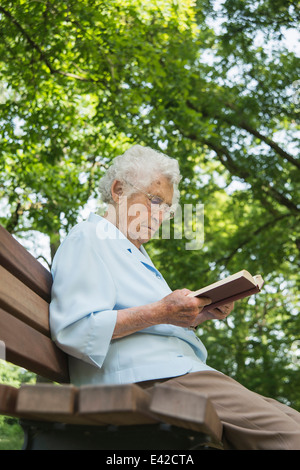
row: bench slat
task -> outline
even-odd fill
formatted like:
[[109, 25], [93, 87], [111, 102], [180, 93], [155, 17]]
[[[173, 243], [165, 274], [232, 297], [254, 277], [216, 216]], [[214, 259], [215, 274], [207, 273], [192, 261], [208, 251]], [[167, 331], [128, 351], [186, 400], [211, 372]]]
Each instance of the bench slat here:
[[177, 426], [189, 429], [207, 434], [213, 437], [217, 442], [221, 441], [222, 433], [222, 424], [211, 402], [206, 396], [199, 393], [187, 390], [177, 389], [169, 385], [162, 384], [155, 385], [150, 406], [150, 411], [154, 413], [164, 421]]
[[16, 416], [16, 404], [18, 392], [18, 389], [12, 386], [3, 384], [0, 384], [0, 415]]
[[18, 397], [19, 389], [12, 386], [7, 385], [3, 384], [0, 384], [0, 414], [12, 417], [18, 418], [22, 418], [33, 419], [33, 417], [27, 414], [24, 417], [22, 414], [18, 413], [16, 409]]
[[50, 296], [52, 281], [51, 273], [32, 256], [14, 237], [1, 226], [0, 227], [0, 264], [35, 292], [48, 302], [50, 302]]
[[50, 337], [49, 326], [49, 304], [4, 268], [0, 265], [0, 306], [13, 315], [44, 334]]
[[17, 401], [16, 412], [23, 417], [27, 414], [31, 419], [62, 422], [69, 424], [77, 424], [100, 425], [105, 426], [109, 424], [120, 425], [153, 424], [159, 421], [149, 414], [149, 397], [147, 393], [134, 384], [115, 386], [85, 386], [78, 388], [71, 385], [61, 385], [38, 384], [34, 385], [22, 385], [19, 391]]
[[158, 419], [149, 412], [150, 396], [147, 392], [139, 387], [135, 384], [126, 384], [109, 386], [111, 385], [95, 386], [89, 385], [80, 387], [79, 391], [78, 406], [78, 412], [79, 416], [88, 417], [97, 424], [131, 425], [157, 423]]
[[0, 340], [3, 341], [6, 347], [6, 360], [42, 376], [54, 381], [66, 383], [69, 383], [68, 368], [68, 362], [66, 354], [58, 348], [56, 346], [51, 339], [40, 333], [0, 308]]
[[29, 419], [56, 422], [61, 422], [70, 424], [91, 425], [90, 420], [77, 416], [76, 412], [76, 408], [78, 389], [71, 385], [61, 385], [45, 384], [27, 385], [27, 384], [20, 387], [17, 399], [16, 409], [17, 415], [24, 417], [28, 416]]
[[73, 414], [75, 410], [75, 402], [76, 388], [71, 385], [60, 385], [62, 386], [51, 384], [38, 384], [32, 385], [26, 384], [20, 386], [18, 397], [16, 410], [22, 413], [26, 412], [33, 413], [45, 413], [66, 415]]
[[0, 414], [3, 415], [35, 421], [39, 421], [64, 422], [70, 424], [77, 424], [92, 425], [89, 420], [78, 417], [74, 411], [78, 390], [73, 386], [67, 385], [57, 386], [53, 384], [37, 384], [33, 385], [23, 384], [19, 389], [8, 385], [0, 384]]

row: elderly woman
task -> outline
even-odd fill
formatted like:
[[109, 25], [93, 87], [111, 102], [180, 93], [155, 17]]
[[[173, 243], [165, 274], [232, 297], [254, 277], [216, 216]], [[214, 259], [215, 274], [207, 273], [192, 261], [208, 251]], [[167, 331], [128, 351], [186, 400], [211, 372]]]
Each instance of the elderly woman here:
[[102, 198], [109, 206], [103, 218], [92, 213], [88, 219], [73, 228], [60, 247], [54, 259], [52, 269], [53, 279], [52, 300], [50, 306], [50, 323], [53, 340], [68, 354], [71, 380], [75, 385], [90, 384], [105, 384], [138, 383], [150, 391], [155, 381], [166, 381], [176, 387], [185, 387], [205, 393], [211, 398], [224, 425], [224, 443], [226, 448], [243, 449], [300, 449], [300, 422], [299, 413], [274, 401], [255, 394], [206, 364], [207, 353], [203, 344], [190, 327], [196, 326], [211, 318], [223, 319], [232, 311], [232, 304], [202, 314], [203, 307], [210, 304], [210, 299], [189, 297], [189, 289], [171, 290], [161, 274], [155, 267], [143, 246], [153, 235], [164, 219], [170, 217], [178, 201], [178, 184], [181, 179], [177, 161], [151, 149], [136, 145], [115, 159], [100, 183]]

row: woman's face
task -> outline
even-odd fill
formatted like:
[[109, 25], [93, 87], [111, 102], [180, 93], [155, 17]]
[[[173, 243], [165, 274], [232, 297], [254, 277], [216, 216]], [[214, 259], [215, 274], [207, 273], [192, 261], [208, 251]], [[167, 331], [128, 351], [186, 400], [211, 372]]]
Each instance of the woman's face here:
[[[150, 240], [153, 235], [159, 228], [164, 219], [165, 215], [164, 211], [160, 209], [159, 205], [153, 204], [149, 198], [145, 193], [155, 196], [160, 198], [162, 202], [170, 206], [172, 205], [173, 191], [173, 186], [169, 179], [161, 175], [145, 189], [144, 188], [139, 191], [136, 188], [136, 193], [128, 197], [124, 196], [120, 197], [119, 202], [119, 209], [118, 228], [126, 235], [129, 240], [139, 248], [144, 243]], [[135, 186], [139, 187], [138, 182]]]

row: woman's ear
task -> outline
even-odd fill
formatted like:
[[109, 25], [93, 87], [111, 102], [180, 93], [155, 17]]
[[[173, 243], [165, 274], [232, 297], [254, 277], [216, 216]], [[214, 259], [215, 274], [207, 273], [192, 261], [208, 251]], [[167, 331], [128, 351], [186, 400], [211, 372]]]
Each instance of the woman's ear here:
[[118, 203], [120, 198], [123, 193], [123, 186], [122, 182], [118, 180], [114, 180], [111, 186], [111, 192], [114, 202]]

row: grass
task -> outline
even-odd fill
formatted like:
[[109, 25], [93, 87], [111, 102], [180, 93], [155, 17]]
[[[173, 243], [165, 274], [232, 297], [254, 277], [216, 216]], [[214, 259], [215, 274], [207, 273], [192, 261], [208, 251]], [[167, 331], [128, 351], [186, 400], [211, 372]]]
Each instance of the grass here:
[[[0, 450], [21, 450], [23, 445], [24, 435], [22, 428], [19, 424], [18, 419], [0, 415]], [[29, 372], [24, 369], [0, 359], [0, 384], [10, 385], [14, 387], [19, 388], [24, 383], [36, 383], [36, 377], [33, 373]]]
[[17, 419], [4, 416], [0, 416], [0, 450], [21, 450], [23, 445], [24, 434], [22, 428], [18, 423]]

